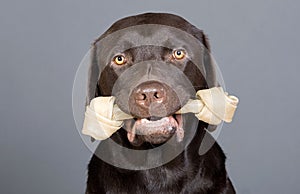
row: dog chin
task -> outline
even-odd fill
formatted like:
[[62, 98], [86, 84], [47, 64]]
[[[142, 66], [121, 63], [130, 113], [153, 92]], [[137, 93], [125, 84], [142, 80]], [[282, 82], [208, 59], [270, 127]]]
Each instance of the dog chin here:
[[152, 144], [161, 144], [167, 141], [175, 135], [178, 142], [182, 142], [184, 135], [182, 117], [182, 115], [174, 115], [166, 117], [155, 117], [143, 118], [128, 120], [125, 123], [125, 128], [127, 132], [127, 137], [129, 141], [132, 145], [139, 146], [144, 142], [148, 142]]

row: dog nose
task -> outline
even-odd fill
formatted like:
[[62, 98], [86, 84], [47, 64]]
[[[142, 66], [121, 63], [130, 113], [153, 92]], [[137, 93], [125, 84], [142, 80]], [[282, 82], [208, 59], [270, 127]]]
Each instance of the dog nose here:
[[146, 82], [141, 84], [137, 87], [133, 93], [136, 104], [140, 106], [145, 108], [149, 108], [149, 107], [152, 103], [161, 104], [165, 102], [167, 97], [166, 94], [166, 89], [162, 83], [152, 81], [150, 82]]

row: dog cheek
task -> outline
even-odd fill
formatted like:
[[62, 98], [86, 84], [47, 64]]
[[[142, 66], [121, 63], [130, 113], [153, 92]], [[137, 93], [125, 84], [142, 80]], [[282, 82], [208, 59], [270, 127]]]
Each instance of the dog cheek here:
[[108, 66], [106, 66], [102, 72], [99, 79], [98, 84], [100, 89], [101, 95], [102, 96], [110, 96], [112, 94], [112, 90], [115, 83], [118, 77], [116, 73], [115, 73], [113, 69], [112, 69]]
[[207, 83], [205, 78], [197, 66], [191, 62], [188, 62], [184, 70], [184, 74], [188, 77], [190, 81], [195, 88], [196, 91], [203, 89], [207, 89], [208, 88]]

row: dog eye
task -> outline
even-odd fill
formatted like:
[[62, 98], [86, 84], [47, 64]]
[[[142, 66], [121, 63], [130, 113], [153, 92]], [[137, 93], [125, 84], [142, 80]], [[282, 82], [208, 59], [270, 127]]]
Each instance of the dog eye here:
[[173, 52], [173, 57], [178, 60], [179, 60], [183, 59], [186, 55], [185, 51], [183, 49], [179, 49], [174, 51]]
[[114, 57], [114, 60], [113, 60], [116, 65], [123, 65], [127, 62], [125, 57], [122, 55], [116, 55], [118, 56]]

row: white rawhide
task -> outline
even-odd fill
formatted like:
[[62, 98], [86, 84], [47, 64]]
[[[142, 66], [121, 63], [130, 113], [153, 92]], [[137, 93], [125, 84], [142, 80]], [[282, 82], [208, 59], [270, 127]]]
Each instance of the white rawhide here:
[[[176, 112], [176, 114], [193, 113], [198, 119], [213, 125], [218, 125], [223, 121], [227, 122], [231, 122], [238, 104], [238, 98], [234, 96], [231, 96], [224, 92], [221, 87], [215, 87], [209, 89], [201, 90], [197, 91], [195, 100], [190, 99], [181, 109]], [[119, 129], [123, 126], [124, 120], [133, 118], [133, 116], [125, 113], [115, 104], [115, 97], [112, 96], [108, 97], [97, 97], [92, 100], [89, 106], [86, 107], [85, 117], [82, 132], [83, 134], [88, 135], [98, 140], [103, 140], [108, 138]]]

